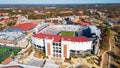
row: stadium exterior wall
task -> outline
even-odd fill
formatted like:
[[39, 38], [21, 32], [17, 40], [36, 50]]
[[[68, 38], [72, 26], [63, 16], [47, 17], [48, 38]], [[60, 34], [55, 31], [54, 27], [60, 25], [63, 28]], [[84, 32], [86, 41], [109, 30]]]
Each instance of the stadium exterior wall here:
[[[46, 39], [48, 38], [44, 39], [43, 39], [32, 37], [32, 43], [39, 46], [44, 47], [45, 47], [45, 50], [46, 56], [53, 57], [68, 58], [70, 57], [70, 50], [81, 51], [93, 50], [92, 49], [92, 41], [82, 42], [75, 42], [63, 40], [60, 41], [62, 42], [60, 42], [54, 42], [54, 39]], [[62, 52], [57, 54], [59, 55], [60, 53], [61, 56], [53, 56], [53, 55], [58, 53], [55, 52], [54, 51], [54, 47], [62, 48], [59, 50]], [[64, 50], [64, 46], [67, 46], [67, 50], [66, 53], [67, 51], [66, 57], [64, 55], [65, 51]], [[54, 43], [58, 44], [58, 45], [53, 45], [53, 43]], [[48, 43], [50, 46], [49, 47], [51, 48], [48, 48]], [[50, 51], [50, 54], [47, 53]], [[59, 45], [59, 43], [60, 43], [60, 47]], [[45, 41], [45, 45], [44, 43]]]

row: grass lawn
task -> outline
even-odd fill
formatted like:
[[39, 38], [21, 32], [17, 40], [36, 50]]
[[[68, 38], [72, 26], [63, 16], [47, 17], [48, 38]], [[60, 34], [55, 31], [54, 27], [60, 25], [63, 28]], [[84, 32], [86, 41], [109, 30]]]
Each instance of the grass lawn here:
[[0, 47], [0, 55], [7, 51], [8, 50], [10, 49], [4, 47]]
[[[12, 49], [8, 47], [0, 47], [0, 56], [1, 56], [6, 52], [8, 51], [10, 52], [4, 56], [5, 57], [0, 58], [0, 63], [10, 56], [11, 56], [11, 55], [13, 51], [14, 55], [15, 55], [21, 50], [16, 48]], [[9, 50], [10, 50], [11, 51], [9, 51]]]
[[64, 36], [75, 36], [75, 32], [71, 32], [65, 31], [67, 32], [63, 31], [59, 34], [61, 35]]
[[15, 55], [21, 50], [19, 49], [14, 49], [13, 51]]
[[0, 59], [0, 63], [10, 56], [12, 54], [10, 53], [8, 54], [2, 58]]

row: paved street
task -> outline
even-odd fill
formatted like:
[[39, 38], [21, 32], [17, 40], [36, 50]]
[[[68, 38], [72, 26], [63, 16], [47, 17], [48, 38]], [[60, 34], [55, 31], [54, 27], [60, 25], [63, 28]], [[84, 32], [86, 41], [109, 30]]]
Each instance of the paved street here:
[[109, 59], [109, 55], [106, 53], [109, 51], [107, 51], [103, 53], [102, 57], [101, 68], [110, 68], [108, 67], [109, 65], [108, 66]]

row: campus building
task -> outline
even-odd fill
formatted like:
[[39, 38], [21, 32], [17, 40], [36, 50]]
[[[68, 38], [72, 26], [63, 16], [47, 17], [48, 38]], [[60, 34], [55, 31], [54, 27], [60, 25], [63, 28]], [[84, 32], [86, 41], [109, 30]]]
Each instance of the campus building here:
[[77, 51], [77, 53], [81, 53], [88, 50], [92, 50], [92, 41], [84, 36], [72, 37], [74, 36], [66, 36], [52, 35], [39, 33], [39, 34], [34, 35], [34, 37], [32, 39], [32, 43], [36, 46], [37, 46], [43, 50], [45, 50], [47, 56], [53, 57], [57, 57], [68, 58], [70, 57], [70, 53], [73, 53]]
[[21, 32], [0, 32], [0, 45], [11, 46], [13, 46], [17, 44], [20, 40], [24, 38], [24, 34]]
[[49, 23], [58, 24], [66, 24], [66, 22], [63, 18], [59, 17], [57, 18], [47, 18], [45, 19], [45, 23]]
[[[86, 32], [87, 33], [86, 31], [83, 30], [86, 30], [90, 29], [90, 31], [89, 30], [88, 33], [91, 32], [89, 33], [91, 34], [89, 36], [94, 37], [98, 39], [100, 37], [95, 37], [99, 35], [98, 34], [100, 35], [100, 33], [98, 29], [95, 30], [97, 31], [93, 31], [92, 28], [93, 26], [88, 27], [88, 26], [72, 25], [46, 25], [46, 27], [44, 23], [43, 28], [42, 25], [40, 26], [41, 28], [37, 29], [40, 31], [37, 31], [35, 35], [33, 35], [32, 40], [32, 45], [38, 47], [40, 49], [45, 51], [46, 56], [53, 57], [68, 58], [70, 57], [70, 54], [84, 54], [86, 52], [91, 52], [93, 49], [93, 41], [92, 39], [85, 36], [83, 32]], [[61, 32], [73, 32], [73, 35], [69, 36], [62, 35]], [[94, 33], [94, 36], [92, 36], [92, 34], [90, 33]]]
[[[33, 28], [37, 25], [36, 24], [30, 23], [22, 23], [24, 24], [20, 24], [16, 26], [2, 30], [1, 32], [0, 30], [0, 45], [6, 46], [19, 47], [23, 46], [24, 48], [27, 44], [27, 40], [26, 42], [27, 35], [32, 34], [34, 30]], [[21, 43], [21, 44], [20, 45], [20, 43]]]

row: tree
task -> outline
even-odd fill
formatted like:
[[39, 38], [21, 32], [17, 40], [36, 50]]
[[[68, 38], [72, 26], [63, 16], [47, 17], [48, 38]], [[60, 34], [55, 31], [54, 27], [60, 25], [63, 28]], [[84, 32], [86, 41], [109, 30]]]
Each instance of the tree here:
[[43, 51], [41, 49], [39, 52], [39, 56], [42, 57], [43, 56], [44, 58], [45, 55]]
[[110, 37], [110, 27], [109, 26], [105, 26], [105, 30], [104, 33], [105, 31], [105, 36]]
[[101, 46], [102, 49], [105, 50], [109, 49], [109, 44], [105, 42], [103, 42]]
[[120, 33], [120, 26], [116, 26], [112, 28], [114, 29], [112, 30], [114, 30], [119, 33]]

